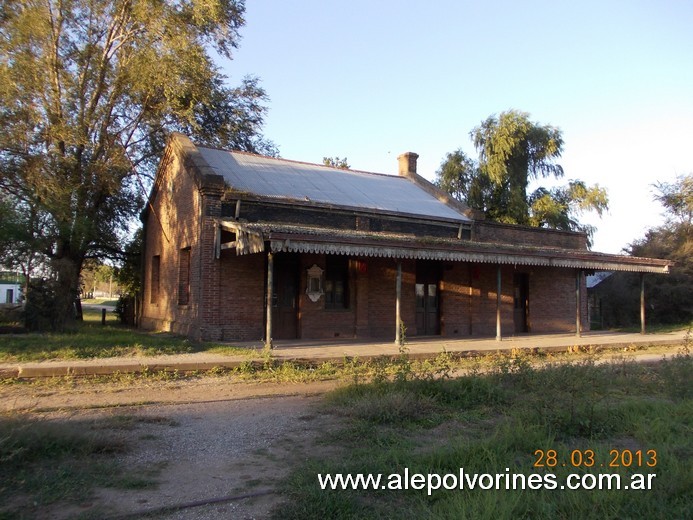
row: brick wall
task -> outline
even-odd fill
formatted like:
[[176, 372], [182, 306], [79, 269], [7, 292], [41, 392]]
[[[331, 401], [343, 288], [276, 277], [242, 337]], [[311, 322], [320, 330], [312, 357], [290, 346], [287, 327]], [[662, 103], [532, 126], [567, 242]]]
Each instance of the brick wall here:
[[224, 336], [224, 321], [222, 317], [223, 309], [221, 303], [222, 277], [222, 262], [215, 258], [215, 229], [217, 225], [216, 220], [221, 214], [221, 193], [214, 190], [202, 188], [201, 193], [202, 203], [200, 208], [199, 225], [199, 245], [197, 249], [195, 283], [196, 293], [196, 300], [199, 304], [199, 321], [198, 326], [200, 339], [211, 340], [222, 340]]
[[[471, 268], [471, 291], [472, 297], [471, 320], [471, 332], [473, 336], [496, 336], [497, 304], [497, 265], [473, 264]], [[514, 333], [513, 304], [513, 277], [513, 266], [501, 266], [501, 332], [504, 336]]]
[[[575, 332], [576, 310], [575, 270], [554, 268], [535, 268], [530, 271], [529, 281], [530, 305], [529, 311], [531, 332], [536, 333], [565, 332]], [[581, 293], [582, 307], [582, 323], [583, 331], [589, 330], [589, 323], [587, 315], [587, 293], [583, 276]]]
[[[369, 333], [370, 337], [394, 340], [396, 329], [396, 287], [397, 261], [393, 259], [373, 258], [368, 260], [369, 290], [368, 299]], [[407, 337], [416, 335], [415, 264], [414, 260], [402, 260], [402, 278], [400, 315], [405, 327]]]
[[[351, 258], [349, 281], [350, 305], [348, 309], [340, 310], [325, 309], [325, 299], [321, 298], [316, 302], [312, 302], [305, 293], [307, 269], [315, 264], [325, 270], [325, 255], [302, 255], [301, 264], [301, 282], [299, 291], [300, 301], [300, 334], [302, 338], [328, 339], [338, 337], [359, 337], [390, 338], [394, 340], [395, 330], [396, 270], [396, 261], [391, 259], [369, 258]], [[401, 314], [408, 335], [416, 335], [415, 314], [415, 265], [413, 261], [403, 261]]]
[[[365, 264], [361, 271], [353, 267], [350, 273], [350, 308], [343, 310], [325, 310], [324, 297], [313, 303], [305, 293], [307, 281], [306, 270], [315, 264], [325, 269], [325, 255], [305, 254], [299, 258], [300, 279], [298, 297], [298, 334], [301, 339], [365, 338], [395, 339], [395, 294], [396, 260], [373, 258], [354, 259]], [[441, 337], [494, 337], [496, 333], [496, 265], [451, 263], [445, 265], [440, 284]], [[575, 271], [555, 268], [537, 268], [525, 270], [511, 266], [501, 266], [501, 318], [503, 336], [514, 335], [513, 290], [513, 276], [515, 272], [527, 272], [529, 276], [529, 326], [532, 333], [575, 332]], [[231, 251], [224, 251], [221, 258], [220, 293], [220, 320], [221, 340], [261, 340], [264, 334], [265, 255], [259, 254], [238, 257]], [[417, 335], [415, 319], [415, 261], [403, 261], [401, 312], [408, 338]], [[583, 291], [583, 330], [588, 330], [586, 307], [586, 291]]]
[[447, 265], [444, 269], [441, 284], [441, 300], [440, 304], [441, 318], [441, 335], [451, 337], [471, 335], [471, 297], [469, 284], [471, 276], [469, 264], [465, 263], [454, 263]]
[[234, 217], [236, 210], [236, 200], [242, 200], [240, 218], [250, 222], [265, 221], [273, 221], [350, 230], [365, 230], [398, 233], [406, 233], [418, 236], [431, 236], [456, 239], [460, 225], [453, 223], [441, 224], [443, 223], [429, 224], [418, 219], [403, 220], [402, 218], [369, 212], [334, 208], [329, 209], [318, 205], [307, 205], [289, 204], [272, 201], [261, 201], [245, 198], [241, 195], [236, 199], [230, 194], [230, 199], [222, 205], [221, 214], [225, 217]]
[[587, 234], [581, 233], [511, 225], [486, 221], [475, 221], [473, 225], [473, 235], [475, 241], [486, 242], [516, 244], [573, 249], [587, 250]]
[[[524, 269], [511, 266], [501, 266], [501, 330], [503, 336], [514, 335], [513, 280], [515, 272], [525, 272], [529, 274], [529, 327], [531, 333], [575, 332], [575, 270], [554, 268], [540, 268]], [[475, 336], [496, 336], [496, 303], [497, 269], [495, 265], [477, 264], [453, 264], [452, 268], [446, 268], [441, 282], [442, 294], [441, 309], [442, 335], [450, 337], [470, 335]], [[582, 331], [590, 330], [587, 316], [587, 298], [583, 277], [582, 296]]]
[[[171, 153], [158, 178], [157, 193], [148, 212], [145, 224], [145, 268], [142, 317], [142, 327], [148, 329], [166, 330], [194, 336], [198, 334], [196, 328], [200, 298], [199, 242], [201, 205], [202, 201], [191, 173], [184, 168], [177, 154]], [[183, 248], [190, 248], [191, 259], [190, 272], [190, 296], [188, 305], [178, 305], [179, 253]], [[160, 256], [160, 276], [159, 295], [156, 302], [151, 302], [151, 264], [153, 256]]]
[[356, 318], [359, 300], [357, 293], [357, 280], [358, 274], [351, 265], [349, 269], [349, 304], [348, 308], [330, 309], [325, 309], [325, 296], [313, 303], [306, 293], [307, 281], [307, 270], [315, 265], [326, 271], [326, 256], [314, 254], [301, 255], [300, 264], [299, 307], [300, 316], [299, 323], [300, 330], [299, 334], [301, 338], [329, 339], [340, 338], [354, 338], [356, 334]]
[[355, 337], [360, 338], [366, 338], [370, 336], [369, 324], [370, 320], [369, 311], [370, 275], [369, 268], [370, 258], [359, 258], [355, 260], [356, 273], [354, 283], [354, 300], [355, 307]]
[[218, 323], [221, 339], [226, 340], [260, 340], [264, 339], [265, 299], [265, 274], [266, 255], [260, 254], [237, 256], [233, 250], [224, 250], [219, 261], [220, 280], [219, 285], [219, 299], [215, 307], [218, 314]]

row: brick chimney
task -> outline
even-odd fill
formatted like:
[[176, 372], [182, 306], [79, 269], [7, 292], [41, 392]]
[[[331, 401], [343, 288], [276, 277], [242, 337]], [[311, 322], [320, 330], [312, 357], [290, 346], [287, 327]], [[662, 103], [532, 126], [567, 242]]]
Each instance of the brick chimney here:
[[399, 168], [399, 175], [407, 177], [408, 176], [416, 175], [417, 171], [417, 160], [419, 156], [418, 154], [411, 152], [407, 152], [398, 156]]

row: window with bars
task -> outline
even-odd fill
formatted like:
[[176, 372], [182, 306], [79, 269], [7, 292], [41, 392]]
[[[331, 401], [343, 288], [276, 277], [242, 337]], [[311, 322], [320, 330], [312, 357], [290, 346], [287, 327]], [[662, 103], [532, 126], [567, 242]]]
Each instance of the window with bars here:
[[349, 309], [349, 264], [347, 256], [336, 256], [328, 255], [326, 258], [326, 264], [324, 290], [325, 294], [325, 309]]

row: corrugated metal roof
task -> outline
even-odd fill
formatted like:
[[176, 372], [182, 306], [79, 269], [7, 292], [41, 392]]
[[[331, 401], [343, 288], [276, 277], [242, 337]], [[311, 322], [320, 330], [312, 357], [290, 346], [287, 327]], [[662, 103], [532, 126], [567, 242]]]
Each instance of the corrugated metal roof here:
[[470, 219], [428, 193], [414, 182], [404, 177], [333, 168], [325, 166], [271, 158], [250, 154], [198, 147], [200, 153], [204, 159], [233, 189], [265, 197], [321, 203], [369, 210], [394, 212], [446, 220], [466, 221]]

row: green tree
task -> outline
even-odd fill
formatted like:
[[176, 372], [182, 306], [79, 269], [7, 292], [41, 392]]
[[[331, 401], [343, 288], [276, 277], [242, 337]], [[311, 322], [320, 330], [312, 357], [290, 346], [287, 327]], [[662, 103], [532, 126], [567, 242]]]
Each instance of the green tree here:
[[12, 262], [10, 258], [17, 243], [23, 239], [24, 227], [21, 225], [20, 218], [15, 209], [6, 198], [0, 195], [0, 257], [2, 260], [0, 267], [13, 267]]
[[465, 203], [470, 207], [481, 211], [488, 219], [504, 222], [508, 221], [506, 209], [509, 203], [509, 192], [506, 188], [506, 183], [499, 184], [492, 181], [484, 169], [480, 167], [478, 162], [469, 157], [461, 149], [448, 154], [438, 170], [436, 183], [440, 188], [449, 193], [455, 198]]
[[690, 233], [690, 228], [693, 223], [693, 174], [678, 176], [676, 182], [672, 183], [658, 182], [653, 186], [658, 192], [655, 197], [666, 209], [668, 216], [668, 222], [677, 225], [684, 226]]
[[560, 130], [554, 127], [531, 122], [527, 113], [510, 110], [502, 113], [498, 116], [490, 116], [471, 132], [473, 143], [479, 154], [479, 165], [495, 185], [501, 186], [508, 191], [508, 205], [506, 211], [506, 221], [518, 224], [529, 224], [529, 208], [527, 190], [530, 179], [552, 176], [559, 178], [563, 176], [563, 168], [554, 161], [561, 156], [563, 141]]
[[580, 223], [578, 218], [584, 211], [596, 211], [600, 216], [608, 207], [608, 197], [606, 191], [598, 186], [588, 186], [582, 181], [572, 180], [565, 186], [548, 189], [541, 186], [528, 194], [528, 187], [531, 180], [548, 177], [561, 178], [564, 173], [562, 167], [554, 161], [561, 156], [563, 141], [560, 130], [554, 127], [531, 122], [528, 114], [512, 110], [488, 118], [470, 133], [479, 155], [478, 160], [471, 159], [461, 149], [448, 154], [437, 173], [437, 185], [472, 208], [482, 211], [491, 220], [508, 223], [567, 230], [584, 231], [591, 235], [595, 228]]
[[[654, 198], [665, 207], [667, 219], [664, 225], [649, 229], [643, 238], [633, 241], [626, 250], [627, 253], [637, 256], [675, 260], [676, 264], [668, 276], [652, 276], [646, 278], [647, 319], [652, 323], [690, 323], [693, 318], [693, 229], [691, 219], [693, 212], [693, 173], [680, 177], [673, 183], [656, 183], [654, 187], [656, 191]], [[638, 307], [640, 286], [639, 278], [628, 273], [616, 273], [599, 286], [599, 294], [601, 298], [605, 324], [609, 326], [631, 325], [637, 322], [639, 315]]]
[[230, 88], [209, 54], [212, 49], [228, 59], [238, 42], [238, 30], [244, 23], [244, 1], [240, 0], [21, 0], [0, 3], [0, 190], [13, 206], [33, 208], [42, 224], [36, 239], [48, 256], [58, 287], [59, 327], [71, 322], [73, 301], [79, 290], [79, 274], [86, 258], [119, 253], [129, 223], [141, 207], [146, 176], [150, 177], [170, 131], [181, 131], [206, 144], [276, 155], [274, 146], [260, 136], [267, 97], [255, 78], [245, 78], [239, 87]]
[[123, 293], [134, 297], [139, 295], [142, 289], [141, 284], [141, 254], [144, 236], [143, 229], [141, 226], [135, 233], [124, 249], [124, 256], [120, 266], [115, 270], [115, 278]]
[[546, 227], [556, 229], [582, 231], [586, 232], [591, 237], [595, 231], [595, 227], [579, 223], [578, 217], [586, 211], [594, 211], [601, 217], [604, 211], [608, 209], [608, 196], [606, 190], [597, 185], [589, 187], [581, 180], [570, 180], [568, 185], [549, 189], [541, 187], [536, 189], [529, 197], [530, 210], [529, 219], [529, 225], [536, 227]]
[[[467, 156], [463, 150], [459, 149], [455, 151], [447, 154], [437, 173], [437, 186], [450, 194], [457, 200], [466, 202], [470, 201], [473, 184], [480, 176], [480, 172], [477, 163], [472, 159]], [[478, 207], [475, 209], [483, 209]]]
[[90, 258], [86, 260], [83, 265], [80, 278], [82, 293], [95, 293], [96, 290], [110, 293], [119, 291], [116, 276], [116, 271], [114, 267], [99, 260]]
[[341, 158], [337, 156], [333, 157], [323, 157], [323, 164], [330, 167], [344, 169], [349, 169], [350, 167], [347, 161], [347, 157]]
[[46, 257], [43, 253], [45, 247], [40, 238], [41, 230], [46, 224], [45, 219], [35, 208], [12, 198], [0, 191], [0, 266], [15, 271], [19, 271], [23, 274], [25, 295], [33, 274], [43, 268], [46, 262]]
[[679, 176], [675, 183], [656, 183], [654, 187], [656, 191], [655, 198], [665, 207], [667, 219], [664, 225], [648, 230], [644, 238], [630, 244], [628, 252], [637, 256], [646, 256], [670, 259], [677, 263], [673, 274], [687, 277], [679, 280], [676, 275], [668, 277], [677, 283], [687, 286], [688, 296], [688, 302], [684, 307], [693, 315], [693, 257], [693, 173], [683, 176]]

